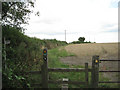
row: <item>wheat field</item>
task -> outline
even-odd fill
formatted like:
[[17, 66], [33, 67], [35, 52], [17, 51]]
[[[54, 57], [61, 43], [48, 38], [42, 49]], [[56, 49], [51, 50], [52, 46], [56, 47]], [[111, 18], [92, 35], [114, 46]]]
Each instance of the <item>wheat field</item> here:
[[[117, 59], [118, 61], [118, 43], [91, 43], [87, 44], [71, 44], [64, 47], [66, 48], [64, 48], [67, 52], [75, 54], [75, 56], [71, 56], [59, 59], [63, 62], [67, 64], [74, 65], [80, 65], [84, 66], [84, 63], [87, 62], [88, 62], [89, 66], [93, 65], [92, 64], [92, 56], [95, 55], [99, 55], [99, 58], [102, 59], [106, 59], [110, 60]], [[118, 62], [110, 62], [106, 61], [108, 62], [101, 62], [100, 65], [100, 70], [118, 70]], [[117, 73], [104, 73], [104, 76], [110, 78], [112, 80], [118, 80]]]

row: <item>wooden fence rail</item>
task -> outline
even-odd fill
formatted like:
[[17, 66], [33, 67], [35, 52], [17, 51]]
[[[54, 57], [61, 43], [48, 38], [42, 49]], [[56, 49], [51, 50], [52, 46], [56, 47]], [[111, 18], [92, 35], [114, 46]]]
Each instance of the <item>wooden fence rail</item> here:
[[120, 81], [99, 81], [99, 83], [120, 83]]
[[[82, 68], [48, 68], [48, 72], [86, 72], [86, 71], [86, 69]], [[88, 70], [87, 71], [90, 72], [93, 70], [87, 68]]]
[[120, 71], [118, 71], [112, 70], [114, 71], [108, 70], [103, 70], [98, 72], [120, 72]]
[[49, 80], [48, 83], [52, 83], [59, 84], [78, 84], [81, 85], [79, 84], [85, 85], [87, 83], [85, 82], [73, 81], [55, 81]]
[[102, 59], [100, 60], [98, 61], [120, 61], [120, 60], [113, 60]]

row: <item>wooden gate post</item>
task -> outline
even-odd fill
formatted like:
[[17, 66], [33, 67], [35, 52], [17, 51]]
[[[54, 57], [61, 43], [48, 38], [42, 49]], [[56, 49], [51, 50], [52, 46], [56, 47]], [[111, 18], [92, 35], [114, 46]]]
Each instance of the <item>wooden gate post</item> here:
[[85, 76], [86, 86], [87, 88], [89, 84], [89, 80], [88, 71], [88, 63], [85, 63]]
[[42, 82], [42, 88], [48, 88], [48, 68], [47, 61], [48, 63], [47, 56], [47, 49], [44, 49], [43, 52], [43, 64], [41, 68]]
[[92, 57], [92, 69], [91, 78], [91, 82], [92, 88], [97, 88], [98, 87], [99, 79], [99, 57], [100, 56], [96, 55]]

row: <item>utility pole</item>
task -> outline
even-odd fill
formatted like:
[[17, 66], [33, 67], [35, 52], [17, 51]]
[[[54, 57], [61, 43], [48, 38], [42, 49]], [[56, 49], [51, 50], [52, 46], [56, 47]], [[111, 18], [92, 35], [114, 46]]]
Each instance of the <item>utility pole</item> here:
[[66, 40], [66, 29], [65, 31], [65, 42]]

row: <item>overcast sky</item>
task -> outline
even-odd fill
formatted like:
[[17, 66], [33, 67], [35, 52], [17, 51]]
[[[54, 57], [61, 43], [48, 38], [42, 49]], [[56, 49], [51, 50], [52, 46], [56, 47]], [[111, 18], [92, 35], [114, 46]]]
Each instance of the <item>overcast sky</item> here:
[[31, 37], [36, 37], [42, 39], [55, 39], [63, 41], [65, 41], [65, 29], [67, 33], [67, 39], [66, 37], [67, 42], [77, 41], [79, 37], [84, 37], [87, 39], [84, 41], [90, 41], [99, 43], [108, 42], [118, 42], [118, 1], [120, 0], [36, 0], [34, 11], [38, 11], [40, 12], [40, 16], [39, 17], [34, 15], [35, 14], [31, 14], [29, 22], [29, 25], [28, 25], [24, 27], [28, 29], [25, 32], [25, 34]]

